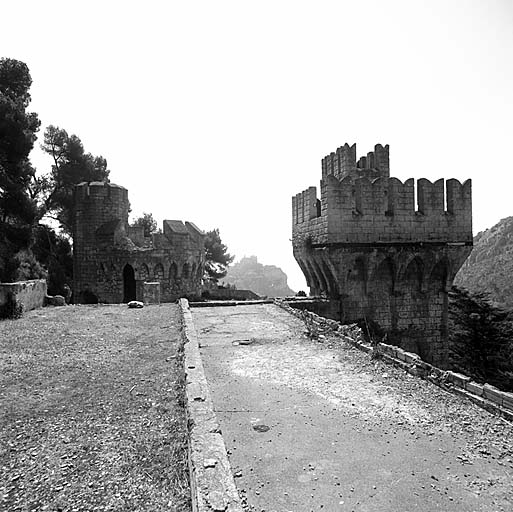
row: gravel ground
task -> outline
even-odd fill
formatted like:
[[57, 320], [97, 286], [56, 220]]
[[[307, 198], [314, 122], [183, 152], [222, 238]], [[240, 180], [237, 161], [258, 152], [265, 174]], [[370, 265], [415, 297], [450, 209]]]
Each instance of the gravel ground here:
[[152, 306], [137, 310], [117, 306], [69, 306], [65, 308], [47, 308], [29, 312], [21, 320], [0, 322], [0, 501], [0, 509], [12, 511], [116, 511], [120, 510], [155, 511], [190, 511], [190, 504], [186, 457], [187, 439], [184, 404], [179, 311], [175, 305]]

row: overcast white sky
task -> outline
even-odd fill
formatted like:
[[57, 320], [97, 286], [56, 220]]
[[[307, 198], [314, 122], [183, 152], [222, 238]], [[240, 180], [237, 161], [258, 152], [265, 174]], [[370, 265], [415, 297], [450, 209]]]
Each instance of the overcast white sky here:
[[[320, 181], [320, 159], [346, 142], [356, 143], [359, 156], [368, 153], [376, 143], [391, 144], [391, 174], [402, 179], [411, 177], [473, 179], [474, 233], [487, 228], [513, 213], [513, 0], [345, 1], [150, 1], [31, 1], [1, 2], [0, 55], [27, 62], [33, 78], [31, 110], [37, 112], [42, 122], [40, 140], [46, 125], [54, 124], [80, 136], [87, 151], [107, 158], [113, 181], [128, 188], [133, 214], [151, 211], [160, 223], [164, 218], [190, 220], [206, 231], [218, 226], [223, 240], [237, 257], [255, 254], [262, 263], [279, 265], [288, 275], [292, 289], [305, 288], [305, 282], [291, 252], [291, 196]], [[32, 159], [40, 172], [49, 170], [50, 162], [35, 151]]]

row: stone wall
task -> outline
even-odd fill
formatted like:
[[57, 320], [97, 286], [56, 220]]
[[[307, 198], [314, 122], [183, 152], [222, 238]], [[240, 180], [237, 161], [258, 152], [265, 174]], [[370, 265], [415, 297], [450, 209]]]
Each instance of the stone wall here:
[[41, 279], [37, 280], [31, 280], [12, 283], [0, 283], [0, 306], [4, 305], [7, 301], [10, 293], [15, 300], [23, 305], [23, 310], [28, 311], [42, 307], [44, 304], [45, 298], [47, 294], [47, 283], [45, 279]]
[[420, 354], [425, 360], [443, 367], [447, 364], [447, 293], [458, 270], [470, 253], [472, 244], [471, 185], [469, 180], [462, 184], [454, 179], [431, 182], [425, 179], [418, 179], [416, 194], [413, 178], [404, 182], [389, 177], [388, 146], [377, 145], [374, 152], [356, 163], [356, 147], [345, 145], [322, 161], [321, 200], [317, 199], [315, 186], [310, 188], [292, 198], [293, 245], [294, 255], [305, 276], [312, 295], [325, 296], [337, 304], [339, 320], [347, 322], [365, 321], [393, 343]]

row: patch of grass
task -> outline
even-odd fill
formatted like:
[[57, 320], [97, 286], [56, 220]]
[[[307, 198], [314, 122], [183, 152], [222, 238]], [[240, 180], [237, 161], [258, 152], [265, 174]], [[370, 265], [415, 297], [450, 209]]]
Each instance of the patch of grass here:
[[135, 310], [120, 306], [69, 306], [65, 308], [50, 308], [29, 312], [21, 320], [0, 322], [0, 463], [0, 509], [15, 511], [41, 510], [56, 511], [190, 511], [190, 495], [186, 461], [187, 437], [179, 311], [175, 305], [161, 305]]

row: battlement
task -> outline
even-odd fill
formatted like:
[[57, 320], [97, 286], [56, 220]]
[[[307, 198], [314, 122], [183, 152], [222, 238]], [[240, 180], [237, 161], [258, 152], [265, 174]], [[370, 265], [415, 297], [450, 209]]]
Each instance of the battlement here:
[[75, 201], [102, 200], [108, 199], [112, 201], [128, 201], [128, 190], [125, 188], [113, 183], [101, 182], [82, 182], [75, 187]]
[[341, 180], [348, 175], [354, 178], [361, 177], [373, 178], [382, 177], [388, 177], [390, 173], [389, 160], [389, 145], [383, 146], [380, 144], [375, 145], [374, 151], [368, 153], [357, 160], [356, 149], [356, 144], [350, 146], [346, 143], [333, 152], [322, 159], [322, 177], [324, 178], [330, 174]]
[[354, 179], [349, 175], [339, 180], [332, 174], [328, 174], [321, 182], [321, 200], [317, 199], [317, 190], [312, 186], [292, 199], [293, 221], [293, 231], [296, 236], [308, 235], [314, 243], [427, 242], [472, 242], [471, 207], [471, 179], [461, 183], [455, 179], [431, 181], [423, 178], [418, 180], [416, 187], [412, 178], [403, 182], [396, 178], [381, 177], [371, 180], [365, 177]]

